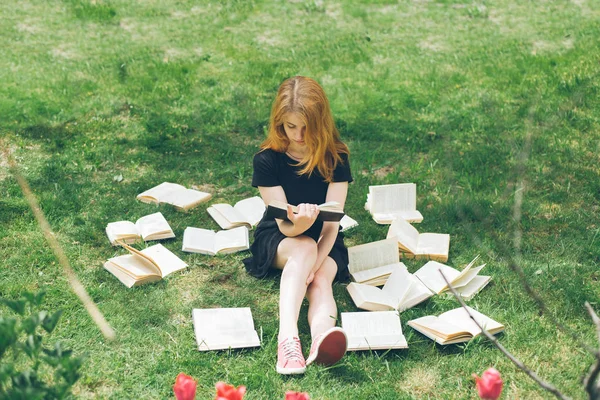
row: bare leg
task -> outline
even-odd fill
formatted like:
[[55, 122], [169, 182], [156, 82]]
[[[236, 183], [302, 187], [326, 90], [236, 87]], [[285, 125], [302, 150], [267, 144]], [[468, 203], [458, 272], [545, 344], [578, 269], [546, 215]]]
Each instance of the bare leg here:
[[309, 274], [313, 267], [317, 257], [317, 243], [311, 238], [303, 235], [296, 237], [289, 237], [282, 240], [278, 247], [275, 262], [275, 267], [283, 270], [280, 283], [279, 320], [279, 340], [290, 337], [298, 337], [298, 332], [297, 323], [302, 302], [305, 295], [307, 287], [306, 282]]
[[311, 330], [311, 335], [314, 340], [317, 336], [336, 325], [337, 311], [336, 304], [333, 295], [332, 284], [337, 272], [337, 265], [332, 258], [327, 257], [315, 275], [314, 279], [309, 286], [307, 292], [307, 297], [309, 301], [308, 320]]

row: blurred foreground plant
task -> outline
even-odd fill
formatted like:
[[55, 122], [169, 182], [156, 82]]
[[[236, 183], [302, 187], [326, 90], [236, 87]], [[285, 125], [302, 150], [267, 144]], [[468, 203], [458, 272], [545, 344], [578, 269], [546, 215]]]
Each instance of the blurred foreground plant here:
[[71, 350], [65, 349], [58, 341], [51, 347], [44, 347], [42, 342], [55, 328], [62, 313], [62, 309], [52, 313], [40, 309], [45, 292], [32, 293], [26, 292], [18, 300], [0, 299], [0, 302], [9, 308], [17, 314], [17, 318], [0, 313], [0, 399], [63, 399], [69, 396], [71, 388], [80, 377], [80, 370], [85, 356], [74, 357]]

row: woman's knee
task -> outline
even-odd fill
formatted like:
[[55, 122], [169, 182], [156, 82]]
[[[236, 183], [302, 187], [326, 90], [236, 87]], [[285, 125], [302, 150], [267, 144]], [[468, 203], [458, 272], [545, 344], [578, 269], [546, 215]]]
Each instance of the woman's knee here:
[[292, 238], [287, 238], [282, 241], [278, 249], [277, 256], [275, 262], [275, 266], [281, 269], [288, 270], [293, 269], [306, 271], [306, 273], [310, 272], [316, 261], [317, 255], [317, 244], [312, 238], [305, 236], [300, 236]]
[[332, 284], [336, 275], [337, 271], [337, 264], [331, 258], [327, 257], [320, 269], [316, 271], [314, 278], [309, 287], [308, 291], [312, 292], [321, 291], [332, 291]]

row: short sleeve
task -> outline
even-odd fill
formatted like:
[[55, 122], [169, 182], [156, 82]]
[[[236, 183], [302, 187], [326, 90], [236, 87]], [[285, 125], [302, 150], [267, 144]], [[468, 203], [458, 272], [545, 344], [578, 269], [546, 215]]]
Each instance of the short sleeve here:
[[271, 150], [265, 150], [255, 154], [253, 161], [253, 171], [252, 186], [255, 187], [261, 186], [266, 187], [272, 187], [281, 185], [277, 176], [277, 161], [274, 152]]
[[353, 180], [351, 173], [350, 165], [349, 161], [348, 154], [341, 153], [340, 155], [342, 159], [342, 161], [338, 163], [334, 171], [333, 178], [333, 182], [352, 182]]

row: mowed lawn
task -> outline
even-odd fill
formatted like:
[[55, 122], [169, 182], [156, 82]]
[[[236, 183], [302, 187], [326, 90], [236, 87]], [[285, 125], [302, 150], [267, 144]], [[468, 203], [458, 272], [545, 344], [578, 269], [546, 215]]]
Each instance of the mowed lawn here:
[[[400, 315], [409, 349], [351, 353], [333, 368], [310, 366], [302, 377], [285, 377], [276, 373], [278, 274], [259, 281], [247, 274], [241, 261], [248, 252], [214, 257], [180, 251], [185, 227], [220, 229], [205, 211], [211, 203], [233, 203], [259, 193], [251, 184], [253, 156], [265, 136], [272, 101], [280, 82], [293, 75], [307, 75], [317, 80], [327, 92], [342, 139], [350, 146], [353, 178], [345, 211], [360, 224], [346, 234], [348, 247], [385, 238], [387, 226], [376, 224], [364, 208], [369, 185], [409, 182], [417, 183], [417, 206], [425, 218], [417, 230], [451, 234], [449, 265], [459, 269], [479, 254], [493, 282], [467, 304], [507, 326], [498, 341], [528, 366], [573, 399], [586, 398], [581, 382], [593, 359], [574, 338], [597, 348], [596, 330], [584, 307], [585, 300], [600, 312], [600, 2], [590, 0], [514, 1], [405, 0], [393, 1], [351, 1], [9, 0], [0, 3], [0, 145], [13, 155], [84, 287], [116, 333], [116, 340], [107, 342], [70, 288], [68, 281], [45, 239], [3, 155], [0, 162], [0, 297], [15, 299], [24, 291], [46, 290], [46, 308], [65, 312], [48, 343], [60, 340], [76, 354], [89, 354], [73, 392], [77, 398], [170, 398], [176, 375], [182, 371], [198, 380], [198, 399], [213, 399], [217, 380], [247, 387], [246, 399], [282, 399], [286, 390], [307, 391], [313, 399], [477, 399], [472, 376], [494, 365], [505, 381], [503, 399], [551, 398], [486, 340], [480, 338], [463, 345], [439, 346], [407, 326], [408, 319], [445, 312], [459, 305], [454, 299], [438, 295]], [[105, 260], [125, 252], [109, 244], [104, 230], [108, 222], [136, 219], [161, 210], [177, 236], [162, 243], [190, 265], [159, 283], [128, 289], [102, 267]], [[261, 348], [198, 353], [191, 320], [192, 308], [250, 307], [262, 341]], [[136, 201], [135, 195], [166, 180], [213, 193], [212, 200], [184, 214], [168, 206], [156, 207]], [[542, 313], [509, 266], [515, 260], [527, 280], [549, 309]], [[339, 312], [357, 311], [343, 283], [334, 286]], [[310, 344], [305, 303], [300, 316], [301, 339], [306, 354]], [[406, 259], [408, 270], [415, 272], [424, 262]], [[559, 331], [554, 319], [567, 328]]]

